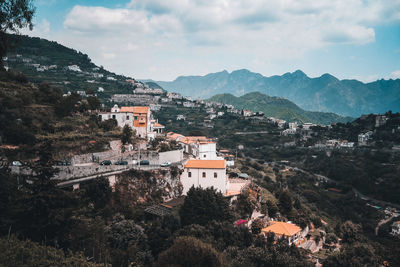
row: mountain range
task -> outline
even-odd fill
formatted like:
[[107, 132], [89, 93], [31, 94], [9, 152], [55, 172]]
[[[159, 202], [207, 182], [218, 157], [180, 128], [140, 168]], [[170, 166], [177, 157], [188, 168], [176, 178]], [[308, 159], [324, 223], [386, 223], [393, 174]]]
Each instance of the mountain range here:
[[272, 96], [283, 97], [295, 103], [303, 109], [314, 111], [333, 112], [345, 116], [357, 117], [363, 114], [376, 113], [383, 113], [389, 110], [396, 112], [400, 111], [400, 79], [394, 80], [379, 80], [369, 83], [364, 83], [357, 80], [340, 80], [328, 73], [316, 78], [310, 78], [305, 73], [300, 70], [290, 73], [268, 77], [250, 71], [245, 69], [234, 71], [230, 73], [225, 70], [220, 72], [208, 74], [204, 76], [181, 76], [171, 82], [161, 81], [157, 81], [158, 84], [168, 91], [178, 92], [185, 96], [206, 99], [218, 94], [222, 94], [229, 93], [235, 96], [241, 96], [251, 92], [260, 92]]
[[309, 122], [328, 125], [334, 122], [348, 122], [354, 120], [350, 117], [343, 117], [333, 113], [323, 112], [317, 112], [307, 111], [302, 109], [292, 102], [284, 98], [268, 96], [259, 92], [252, 92], [239, 97], [237, 97], [231, 94], [222, 94], [216, 95], [206, 100], [210, 102], [216, 102], [229, 104], [241, 109], [245, 108], [256, 112], [261, 111], [267, 116], [283, 119], [288, 121]]

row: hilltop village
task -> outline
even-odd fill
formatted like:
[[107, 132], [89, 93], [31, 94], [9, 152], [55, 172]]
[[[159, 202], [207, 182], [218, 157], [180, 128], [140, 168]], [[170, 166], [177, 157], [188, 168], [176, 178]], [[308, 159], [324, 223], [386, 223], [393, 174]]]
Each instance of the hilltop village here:
[[[2, 107], [0, 144], [4, 198], [0, 223], [2, 233], [38, 242], [84, 254], [84, 261], [105, 265], [109, 262], [116, 266], [157, 266], [186, 254], [181, 252], [201, 248], [206, 255], [213, 255], [218, 266], [315, 266], [340, 266], [356, 258], [362, 265], [383, 266], [388, 262], [397, 263], [396, 246], [400, 240], [399, 227], [400, 205], [397, 192], [399, 188], [400, 114], [392, 113], [363, 115], [351, 122], [320, 125], [304, 120], [284, 120], [266, 115], [261, 111], [238, 108], [232, 105], [187, 97], [164, 90], [152, 81], [141, 81], [110, 73], [92, 64], [82, 65], [68, 61], [66, 65], [39, 62], [42, 58], [17, 54], [3, 59], [8, 70], [0, 79], [3, 91], [0, 97]], [[30, 82], [23, 74], [13, 74], [11, 69], [21, 65], [35, 79], [44, 79], [47, 83]], [[22, 247], [16, 237], [9, 237], [16, 247]], [[368, 257], [357, 252], [367, 250]]]

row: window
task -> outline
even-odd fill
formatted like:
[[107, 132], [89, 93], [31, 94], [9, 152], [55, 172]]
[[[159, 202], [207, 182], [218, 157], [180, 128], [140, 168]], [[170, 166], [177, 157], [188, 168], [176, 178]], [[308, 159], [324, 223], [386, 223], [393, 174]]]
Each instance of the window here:
[[191, 178], [192, 177], [192, 173], [190, 172], [188, 172], [188, 177]]
[[129, 120], [129, 115], [127, 115], [126, 118], [126, 120]]
[[214, 178], [217, 178], [217, 174], [218, 173], [214, 172]]
[[205, 155], [204, 153], [203, 158], [206, 158], [206, 154]]
[[136, 116], [134, 116], [134, 120], [137, 120], [139, 118]]
[[206, 178], [206, 172], [202, 172], [202, 177], [205, 178]]
[[115, 119], [116, 119], [116, 115], [112, 115], [112, 118]]
[[99, 120], [102, 120], [102, 115], [99, 115]]

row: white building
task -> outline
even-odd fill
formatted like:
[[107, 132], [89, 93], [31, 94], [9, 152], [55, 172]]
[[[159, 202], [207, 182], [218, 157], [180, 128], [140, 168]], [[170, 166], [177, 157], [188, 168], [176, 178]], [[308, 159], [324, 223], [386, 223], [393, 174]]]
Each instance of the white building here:
[[362, 133], [358, 135], [358, 141], [359, 145], [366, 145], [368, 140], [372, 138], [371, 137], [373, 133], [374, 132], [370, 131], [366, 133]]
[[155, 104], [150, 104], [149, 107], [150, 105], [150, 110], [153, 111], [157, 111], [161, 110], [161, 105]]
[[168, 91], [167, 96], [168, 98], [173, 99], [182, 99], [182, 97], [179, 93], [169, 92]]
[[310, 130], [310, 128], [316, 126], [316, 124], [310, 123], [304, 123], [302, 126], [303, 130]]
[[195, 107], [195, 103], [186, 101], [187, 102], [183, 102], [183, 106], [189, 108], [191, 108]]
[[199, 141], [201, 142], [196, 142], [189, 144], [191, 145], [191, 149], [192, 155], [201, 160], [213, 160], [217, 159], [216, 148], [216, 143], [212, 141]]
[[344, 140], [340, 143], [340, 147], [345, 148], [353, 148], [354, 146], [354, 142], [349, 142], [345, 140]]
[[377, 128], [386, 124], [387, 119], [386, 116], [382, 115], [377, 115], [375, 119], [376, 119], [375, 122], [376, 120], [375, 124], [375, 128]]
[[123, 107], [119, 108], [118, 105], [114, 105], [110, 112], [103, 112], [99, 113], [99, 116], [102, 121], [110, 119], [115, 119], [120, 127], [129, 126], [136, 131], [136, 136], [144, 138], [151, 138], [156, 135], [163, 131], [164, 126], [152, 119], [152, 114], [148, 106], [143, 106]]
[[394, 235], [400, 235], [400, 221], [397, 221], [392, 224], [392, 229], [391, 234]]
[[81, 72], [81, 70], [79, 66], [77, 65], [71, 65], [66, 68], [71, 71]]
[[253, 112], [249, 110], [245, 109], [242, 110], [242, 115], [246, 117], [252, 116], [253, 114]]
[[133, 93], [136, 94], [155, 94], [159, 95], [163, 94], [163, 90], [161, 89], [143, 88], [137, 88], [133, 90]]
[[290, 122], [288, 123], [289, 129], [297, 129], [298, 124], [296, 123], [298, 122]]
[[186, 118], [184, 115], [180, 114], [178, 115], [177, 116], [176, 120], [183, 120], [183, 122]]
[[189, 190], [192, 186], [197, 187], [207, 188], [212, 187], [218, 191], [225, 195], [229, 185], [229, 181], [226, 175], [226, 164], [225, 160], [202, 160], [192, 159], [185, 164], [183, 172], [180, 179], [183, 187], [183, 194], [186, 195]]
[[283, 130], [281, 133], [282, 137], [283, 136], [293, 135], [296, 134], [296, 128], [288, 128], [290, 129]]

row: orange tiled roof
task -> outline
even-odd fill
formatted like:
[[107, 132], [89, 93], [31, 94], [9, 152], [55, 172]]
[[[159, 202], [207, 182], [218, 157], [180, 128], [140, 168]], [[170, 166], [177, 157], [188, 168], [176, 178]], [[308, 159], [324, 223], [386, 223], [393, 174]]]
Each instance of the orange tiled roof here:
[[239, 191], [226, 191], [225, 196], [229, 197], [227, 196], [234, 196], [239, 195], [242, 193]]
[[271, 225], [267, 227], [262, 229], [262, 231], [263, 233], [272, 232], [278, 235], [292, 236], [301, 231], [301, 228], [298, 226], [294, 224], [283, 222], [270, 222], [272, 223]]
[[154, 127], [163, 127], [165, 126], [161, 124], [156, 122], [155, 124], [154, 122]]
[[192, 159], [194, 160], [190, 160], [186, 163], [185, 168], [189, 168], [206, 169], [225, 169], [226, 165], [226, 161], [224, 160], [202, 160]]
[[121, 107], [120, 111], [118, 112], [124, 112], [141, 113], [148, 113], [150, 109], [148, 106], [133, 106], [131, 107]]
[[185, 137], [181, 140], [179, 141], [184, 143], [187, 144], [198, 142], [207, 142], [209, 141], [207, 137], [205, 136], [189, 136]]
[[180, 137], [184, 137], [183, 135], [172, 132], [168, 132], [167, 134], [167, 138], [170, 139], [176, 140], [176, 139]]

